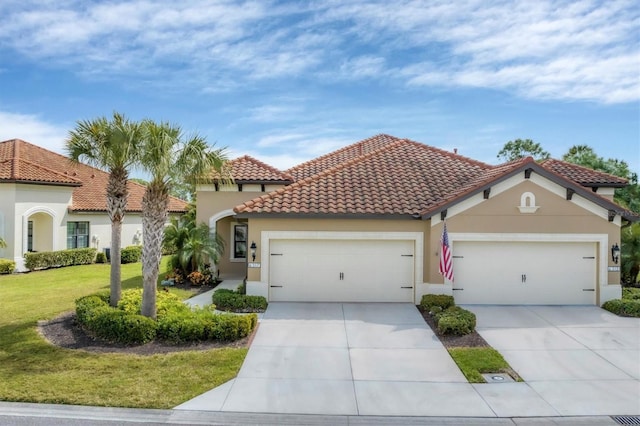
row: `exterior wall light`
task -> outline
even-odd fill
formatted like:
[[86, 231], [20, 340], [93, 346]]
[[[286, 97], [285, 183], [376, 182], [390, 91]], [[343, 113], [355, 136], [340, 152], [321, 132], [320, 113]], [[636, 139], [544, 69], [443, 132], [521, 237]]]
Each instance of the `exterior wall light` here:
[[252, 261], [256, 262], [255, 261], [256, 257], [257, 246], [255, 242], [253, 240], [250, 246], [250, 253], [251, 251]]
[[616, 264], [618, 263], [620, 254], [620, 249], [617, 243], [615, 243], [611, 248], [611, 254], [613, 262]]

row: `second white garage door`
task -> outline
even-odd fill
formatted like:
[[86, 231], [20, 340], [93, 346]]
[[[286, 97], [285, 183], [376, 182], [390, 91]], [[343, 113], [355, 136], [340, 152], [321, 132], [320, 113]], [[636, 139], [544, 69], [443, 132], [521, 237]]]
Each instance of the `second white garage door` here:
[[455, 299], [458, 304], [543, 304], [592, 305], [596, 303], [596, 243], [546, 242], [473, 242], [461, 241], [455, 243], [453, 247], [455, 282], [453, 286]]
[[341, 302], [413, 302], [414, 286], [414, 242], [403, 240], [270, 240], [270, 265], [269, 300], [274, 301], [318, 301]]

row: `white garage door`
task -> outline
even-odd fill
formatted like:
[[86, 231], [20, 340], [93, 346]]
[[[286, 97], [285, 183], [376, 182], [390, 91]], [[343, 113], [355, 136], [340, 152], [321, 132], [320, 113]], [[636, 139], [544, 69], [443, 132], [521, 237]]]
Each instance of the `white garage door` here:
[[454, 242], [453, 252], [455, 280], [453, 293], [457, 303], [462, 304], [596, 304], [596, 243], [544, 242]]
[[414, 241], [394, 240], [270, 240], [270, 279], [269, 300], [274, 301], [392, 302], [413, 302], [414, 286]]

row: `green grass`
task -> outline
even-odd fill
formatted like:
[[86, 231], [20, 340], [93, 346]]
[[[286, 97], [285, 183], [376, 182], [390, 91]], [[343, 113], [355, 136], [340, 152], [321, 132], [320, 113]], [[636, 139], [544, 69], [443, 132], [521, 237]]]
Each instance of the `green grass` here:
[[492, 348], [482, 347], [467, 347], [463, 348], [450, 348], [448, 351], [464, 375], [470, 383], [485, 383], [482, 373], [508, 373], [513, 376], [516, 376], [517, 381], [522, 381], [503, 358], [502, 355]]
[[[23, 274], [0, 276], [0, 400], [107, 406], [158, 408], [170, 408], [235, 377], [248, 350], [230, 348], [202, 351], [189, 351], [163, 355], [143, 356], [123, 354], [95, 354], [82, 351], [62, 349], [48, 343], [36, 332], [37, 321], [50, 319], [61, 313], [74, 310], [74, 301], [79, 297], [109, 288], [109, 265], [96, 264], [63, 268]], [[142, 287], [141, 263], [122, 265], [123, 289]], [[170, 290], [183, 298], [189, 297], [191, 292], [175, 289]], [[162, 277], [167, 267], [163, 258]]]

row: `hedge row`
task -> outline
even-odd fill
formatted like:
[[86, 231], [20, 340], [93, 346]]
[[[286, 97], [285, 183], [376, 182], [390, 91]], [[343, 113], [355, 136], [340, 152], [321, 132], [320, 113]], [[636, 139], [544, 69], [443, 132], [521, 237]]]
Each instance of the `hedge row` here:
[[212, 300], [216, 307], [220, 310], [240, 313], [257, 312], [264, 312], [266, 309], [268, 304], [266, 298], [262, 296], [254, 296], [242, 294], [241, 293], [226, 289], [219, 289], [213, 293]]
[[8, 259], [0, 259], [0, 274], [12, 274], [15, 269], [15, 262]]
[[476, 317], [474, 313], [455, 305], [454, 297], [449, 295], [428, 294], [422, 297], [420, 305], [421, 310], [428, 313], [433, 316], [435, 322], [439, 333], [446, 335], [464, 335], [472, 333], [475, 329], [476, 325]]
[[256, 314], [244, 315], [222, 314], [214, 312], [215, 306], [192, 310], [173, 294], [160, 291], [157, 301], [157, 322], [139, 315], [143, 290], [127, 290], [122, 293], [122, 297], [116, 309], [108, 306], [108, 295], [101, 294], [86, 296], [75, 301], [77, 321], [101, 339], [123, 344], [142, 344], [158, 339], [173, 343], [207, 341], [232, 341], [248, 336], [258, 323]]
[[96, 255], [96, 248], [83, 248], [81, 249], [72, 249], [48, 252], [43, 252], [25, 253], [25, 267], [30, 270], [41, 269], [45, 269], [55, 267], [79, 265], [84, 265], [93, 263]]

